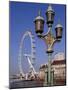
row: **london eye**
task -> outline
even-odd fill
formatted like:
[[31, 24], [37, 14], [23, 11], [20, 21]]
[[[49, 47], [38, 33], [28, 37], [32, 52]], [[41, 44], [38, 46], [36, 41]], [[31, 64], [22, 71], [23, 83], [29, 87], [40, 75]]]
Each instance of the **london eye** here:
[[[34, 66], [36, 57], [35, 59], [35, 56], [36, 51], [35, 47], [36, 49], [35, 44], [35, 40], [34, 36], [30, 31], [26, 31], [23, 35], [21, 39], [19, 49], [18, 62], [19, 70], [21, 77], [25, 77], [27, 80], [27, 74], [24, 74], [24, 69], [23, 71], [22, 65], [23, 57], [25, 57], [28, 62], [29, 67], [29, 71], [27, 72], [30, 72], [33, 76], [36, 72]], [[31, 44], [30, 47], [30, 53], [24, 53], [24, 52], [23, 49], [24, 51], [23, 47], [24, 49], [23, 45], [25, 41], [25, 37], [26, 38], [29, 37], [30, 43]], [[27, 47], [26, 46], [26, 48], [27, 48]]]

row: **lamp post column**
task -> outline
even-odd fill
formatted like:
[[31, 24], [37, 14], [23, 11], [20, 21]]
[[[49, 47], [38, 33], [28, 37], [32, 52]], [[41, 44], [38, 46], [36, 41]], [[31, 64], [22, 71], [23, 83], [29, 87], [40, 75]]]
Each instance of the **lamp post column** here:
[[[44, 24], [45, 22], [43, 16], [42, 18], [40, 11], [39, 14], [35, 19], [34, 21], [35, 25], [35, 31], [37, 35], [40, 39], [43, 39], [47, 46], [47, 51], [46, 52], [48, 55], [48, 67], [47, 71], [46, 70], [45, 68], [45, 79], [43, 87], [44, 86], [52, 86], [53, 84], [53, 78], [54, 78], [53, 74], [54, 76], [51, 65], [51, 60], [53, 59], [51, 59], [53, 51], [53, 47], [55, 42], [60, 42], [60, 41], [62, 37], [62, 32], [63, 28], [61, 24], [60, 23], [56, 25], [55, 29], [56, 33], [56, 35], [55, 37], [52, 33], [52, 26], [54, 22], [54, 19], [55, 13], [52, 8], [51, 5], [49, 5], [47, 10], [46, 13], [46, 23], [48, 27], [48, 32], [45, 34], [43, 34], [44, 30]], [[47, 72], [47, 76], [48, 77], [46, 77], [46, 73]], [[47, 81], [46, 80], [46, 79], [47, 78]], [[46, 82], [47, 82], [47, 85], [46, 83]]]

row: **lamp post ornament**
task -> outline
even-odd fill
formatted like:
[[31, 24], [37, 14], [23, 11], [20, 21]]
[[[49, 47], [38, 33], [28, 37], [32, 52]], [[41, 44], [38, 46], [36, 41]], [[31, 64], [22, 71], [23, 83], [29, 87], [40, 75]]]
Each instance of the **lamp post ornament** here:
[[[55, 28], [56, 34], [56, 35], [55, 37], [52, 33], [52, 26], [54, 22], [54, 18], [55, 14], [54, 10], [52, 8], [51, 4], [49, 4], [48, 8], [45, 14], [46, 14], [46, 23], [48, 27], [48, 32], [45, 34], [44, 35], [42, 34], [44, 30], [44, 23], [45, 23], [44, 19], [41, 15], [41, 14], [40, 10], [39, 13], [37, 14], [39, 14], [35, 19], [34, 21], [35, 25], [35, 31], [38, 37], [42, 39], [43, 39], [47, 46], [47, 48], [46, 52], [48, 55], [48, 64], [47, 77], [48, 77], [47, 80], [47, 85], [49, 86], [53, 85], [53, 77], [54, 79], [53, 73], [51, 67], [52, 69], [51, 64], [51, 58], [53, 51], [53, 47], [55, 42], [59, 42], [61, 40], [62, 36], [62, 32], [63, 28], [61, 24], [59, 23], [57, 24]], [[44, 86], [46, 86], [45, 80], [44, 82]]]

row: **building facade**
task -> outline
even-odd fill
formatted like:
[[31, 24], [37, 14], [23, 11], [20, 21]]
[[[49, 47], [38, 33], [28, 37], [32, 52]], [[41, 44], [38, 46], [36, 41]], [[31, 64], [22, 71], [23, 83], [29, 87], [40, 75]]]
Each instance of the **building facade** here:
[[[59, 53], [61, 54], [57, 54], [54, 58], [51, 64], [51, 71], [53, 71], [53, 81], [54, 85], [65, 85], [66, 83], [66, 61], [63, 55], [64, 54]], [[46, 82], [47, 80], [47, 75], [45, 75], [46, 77], [43, 77], [46, 72], [47, 72], [48, 68], [48, 65], [46, 64], [40, 66], [40, 72], [39, 70], [40, 74], [39, 72], [40, 75], [39, 75], [41, 79], [42, 76], [43, 80], [46, 78]], [[45, 72], [44, 73], [44, 71], [45, 71]]]

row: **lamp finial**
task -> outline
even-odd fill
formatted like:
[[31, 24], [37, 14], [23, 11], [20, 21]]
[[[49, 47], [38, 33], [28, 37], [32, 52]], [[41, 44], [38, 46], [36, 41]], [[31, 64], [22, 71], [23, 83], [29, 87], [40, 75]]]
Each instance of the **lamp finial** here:
[[41, 16], [41, 10], [39, 10], [38, 13], [39, 16]]

